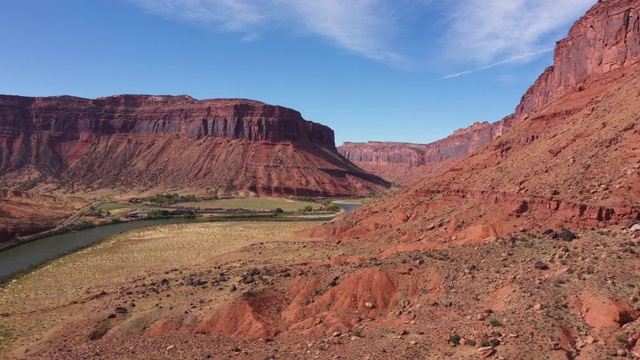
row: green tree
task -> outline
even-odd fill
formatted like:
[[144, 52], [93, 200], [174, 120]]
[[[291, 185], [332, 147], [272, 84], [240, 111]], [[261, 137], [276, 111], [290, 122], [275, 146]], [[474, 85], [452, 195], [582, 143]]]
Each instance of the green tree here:
[[336, 212], [340, 210], [340, 208], [334, 203], [330, 201], [326, 206], [325, 210], [326, 209], [328, 211]]

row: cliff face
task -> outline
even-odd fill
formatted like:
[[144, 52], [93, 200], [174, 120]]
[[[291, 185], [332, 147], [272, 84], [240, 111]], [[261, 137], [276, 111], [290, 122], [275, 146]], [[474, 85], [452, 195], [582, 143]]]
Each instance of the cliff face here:
[[67, 96], [43, 98], [34, 98], [11, 96], [0, 96], [0, 124], [4, 130], [5, 134], [17, 131], [49, 131], [61, 137], [72, 138], [82, 133], [100, 135], [129, 134], [180, 134], [190, 138], [213, 137], [254, 141], [265, 140], [275, 142], [284, 141], [313, 143], [328, 149], [335, 149], [333, 130], [323, 125], [304, 120], [299, 112], [284, 107], [268, 105], [260, 102], [240, 99], [220, 99], [199, 101], [187, 96], [165, 96], [122, 95], [91, 100]]
[[635, 66], [640, 60], [640, 9], [636, 0], [601, 0], [585, 15], [572, 26], [567, 37], [557, 43], [554, 54], [554, 65], [547, 68], [543, 73], [524, 95], [515, 112], [517, 116], [522, 116], [540, 109], [551, 102], [568, 93], [576, 91], [583, 91], [603, 76], [616, 70]]
[[501, 135], [439, 176], [424, 179], [369, 206], [358, 209], [339, 220], [315, 230], [315, 234], [335, 237], [394, 238], [405, 243], [392, 250], [403, 251], [454, 246], [509, 236], [519, 229], [540, 230], [565, 226], [591, 227], [640, 219], [640, 154], [637, 149], [640, 142], [638, 90], [640, 86], [640, 66], [638, 62], [637, 41], [640, 31], [637, 25], [640, 0], [612, 0], [599, 2], [573, 26], [567, 39], [560, 41], [556, 49], [554, 65], [546, 70], [524, 96], [515, 113], [495, 125]]
[[469, 127], [458, 130], [446, 138], [429, 144], [419, 144], [388, 142], [378, 142], [372, 141], [365, 143], [357, 143], [347, 142], [338, 148], [339, 152], [348, 159], [354, 162], [395, 163], [417, 166], [459, 158], [467, 156], [495, 137], [495, 133], [491, 124], [485, 122], [476, 123]]
[[243, 99], [196, 100], [187, 96], [168, 96], [122, 95], [92, 100], [66, 96], [43, 98], [0, 96], [0, 182], [3, 186], [24, 189], [50, 184], [62, 188], [82, 191], [102, 188], [125, 189], [132, 187], [141, 191], [152, 189], [206, 189], [221, 191], [247, 190], [261, 194], [360, 195], [377, 191], [388, 185], [384, 181], [363, 172], [336, 153], [333, 130], [325, 126], [307, 121], [295, 110]]
[[363, 169], [391, 181], [406, 184], [410, 183], [422, 177], [443, 173], [456, 160], [466, 157], [497, 137], [496, 126], [485, 122], [473, 124], [469, 127], [458, 130], [446, 138], [429, 144], [419, 144], [388, 142], [376, 142], [358, 143], [346, 142], [337, 149], [345, 157]]

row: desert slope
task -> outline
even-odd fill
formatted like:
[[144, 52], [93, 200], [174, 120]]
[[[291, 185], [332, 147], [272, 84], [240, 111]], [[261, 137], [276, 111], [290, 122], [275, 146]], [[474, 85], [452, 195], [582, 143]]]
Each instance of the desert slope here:
[[97, 191], [106, 189], [117, 193], [172, 190], [184, 190], [213, 193], [221, 192], [247, 191], [261, 195], [304, 195], [337, 196], [370, 194], [389, 186], [386, 182], [361, 170], [339, 155], [335, 148], [333, 131], [326, 126], [304, 120], [298, 111], [255, 101], [238, 99], [196, 100], [187, 96], [122, 95], [92, 100], [65, 96], [44, 98], [0, 96], [0, 185], [20, 190], [39, 189], [56, 189], [72, 193]]

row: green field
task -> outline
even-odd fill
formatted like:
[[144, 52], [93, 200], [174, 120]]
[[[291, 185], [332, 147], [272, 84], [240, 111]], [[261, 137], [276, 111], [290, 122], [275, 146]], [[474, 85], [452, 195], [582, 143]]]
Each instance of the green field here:
[[[186, 202], [171, 204], [170, 207], [181, 206], [185, 207], [208, 208], [218, 208], [231, 209], [240, 208], [248, 210], [272, 210], [280, 208], [286, 211], [295, 211], [306, 206], [311, 206], [315, 209], [319, 208], [321, 204], [294, 201], [280, 198], [235, 198], [233, 199], [227, 199], [211, 200], [195, 202]], [[160, 207], [115, 203], [105, 203], [95, 208], [99, 210], [134, 209], [159, 209]]]
[[180, 203], [176, 205], [188, 207], [213, 208], [223, 208], [227, 209], [240, 208], [250, 210], [272, 210], [278, 208], [280, 208], [286, 211], [294, 211], [309, 204], [315, 208], [319, 208], [321, 204], [299, 202], [278, 198], [239, 198], [237, 199], [224, 199], [203, 201], [197, 202]]
[[96, 207], [97, 210], [105, 210], [126, 209], [158, 209], [161, 207], [157, 207], [138, 205], [134, 205], [115, 203], [105, 203]]

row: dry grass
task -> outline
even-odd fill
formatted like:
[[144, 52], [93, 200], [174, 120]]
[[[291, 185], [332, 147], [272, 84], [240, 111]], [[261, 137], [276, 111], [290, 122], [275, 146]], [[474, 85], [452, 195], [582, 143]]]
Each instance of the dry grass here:
[[214, 223], [182, 224], [163, 225], [135, 230], [117, 235], [95, 246], [61, 258], [0, 289], [0, 312], [24, 312], [64, 305], [85, 296], [87, 290], [103, 284], [116, 283], [126, 283], [134, 274], [149, 273], [161, 273], [177, 267], [190, 267], [205, 263], [221, 255], [239, 250], [248, 245], [269, 239], [286, 239], [293, 231], [316, 225], [308, 222], [218, 222]]
[[[292, 241], [291, 235], [294, 231], [318, 225], [314, 222], [257, 222], [243, 221], [162, 225], [134, 230], [114, 236], [95, 246], [63, 257], [12, 282], [0, 289], [0, 314], [10, 314], [9, 318], [0, 316], [0, 329], [13, 329], [0, 338], [0, 349], [14, 342], [11, 346], [20, 350], [33, 346], [34, 341], [52, 334], [69, 321], [77, 321], [82, 318], [82, 310], [94, 303], [89, 299], [103, 291], [109, 294], [119, 293], [140, 278], [162, 278], [173, 269], [196, 271], [224, 264], [234, 267], [238, 264], [259, 264], [253, 253], [247, 251], [247, 246], [271, 253], [266, 258], [278, 258], [291, 261], [293, 256], [310, 259], [317, 255], [301, 241]], [[144, 301], [139, 302], [139, 308], [153, 308], [153, 304], [159, 300], [149, 300], [148, 304]], [[211, 299], [230, 296], [228, 291], [209, 294]], [[290, 247], [295, 250], [291, 253], [286, 250]]]

